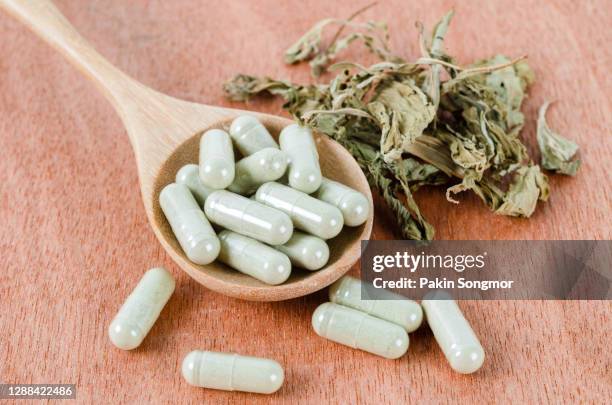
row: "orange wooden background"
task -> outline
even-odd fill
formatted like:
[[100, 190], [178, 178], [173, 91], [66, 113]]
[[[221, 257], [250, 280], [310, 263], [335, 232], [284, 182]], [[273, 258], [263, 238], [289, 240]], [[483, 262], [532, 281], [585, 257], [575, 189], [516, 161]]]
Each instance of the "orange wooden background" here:
[[[468, 377], [452, 373], [427, 328], [413, 334], [408, 355], [397, 361], [386, 360], [323, 340], [312, 332], [309, 319], [315, 307], [326, 299], [325, 291], [283, 303], [246, 303], [210, 292], [185, 276], [161, 249], [148, 225], [140, 199], [133, 155], [122, 125], [108, 103], [54, 51], [13, 20], [0, 13], [0, 379], [3, 383], [76, 383], [79, 403], [260, 402], [298, 403], [499, 402], [604, 402], [612, 397], [611, 302], [465, 302], [461, 304], [487, 351], [487, 360], [480, 372]], [[611, 239], [610, 188], [611, 79], [608, 71], [612, 63], [610, 1], [407, 1], [382, 1], [364, 16], [389, 21], [394, 48], [408, 56], [417, 57], [415, 19], [430, 26], [453, 5], [457, 14], [448, 36], [447, 49], [463, 63], [498, 52], [514, 56], [527, 53], [538, 78], [525, 107], [527, 124], [523, 135], [534, 145], [536, 108], [546, 99], [560, 100], [550, 111], [550, 126], [580, 142], [584, 165], [576, 178], [552, 176], [552, 198], [528, 221], [493, 216], [472, 196], [461, 196], [460, 207], [446, 203], [441, 189], [423, 189], [417, 198], [442, 239]], [[220, 83], [239, 71], [307, 81], [308, 68], [288, 68], [281, 63], [282, 51], [319, 18], [347, 15], [364, 4], [352, 1], [264, 1], [58, 0], [59, 8], [108, 60], [144, 83], [176, 97], [205, 103], [232, 106], [223, 97]], [[187, 385], [179, 374], [183, 355], [196, 348], [237, 352], [277, 359], [286, 369], [286, 385], [271, 397], [198, 389]], [[114, 349], [106, 336], [107, 324], [145, 270], [155, 265], [164, 265], [177, 277], [177, 290], [143, 345], [131, 353]], [[394, 228], [390, 214], [378, 204], [373, 238], [393, 238]], [[279, 102], [256, 101], [247, 108], [281, 114]]]

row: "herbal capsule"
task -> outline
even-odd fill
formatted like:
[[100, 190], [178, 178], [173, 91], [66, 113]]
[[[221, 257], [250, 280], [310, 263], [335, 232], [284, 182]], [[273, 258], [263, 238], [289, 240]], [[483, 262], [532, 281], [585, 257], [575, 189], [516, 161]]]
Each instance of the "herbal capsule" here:
[[362, 224], [367, 220], [369, 212], [369, 203], [367, 198], [361, 193], [338, 182], [323, 177], [320, 188], [313, 194], [313, 197], [336, 206], [342, 212], [344, 220], [344, 224], [348, 226], [358, 226]]
[[256, 196], [256, 200], [271, 207], [275, 208], [289, 215], [295, 227], [297, 228], [324, 239], [329, 239], [335, 237], [341, 231], [343, 224], [343, 218], [341, 212], [335, 207], [329, 204], [316, 199], [302, 192], [281, 184], [273, 182], [269, 182], [261, 186], [257, 191]]
[[324, 303], [317, 308], [313, 314], [312, 321], [313, 328], [318, 335], [338, 343], [362, 350], [390, 359], [397, 359], [407, 352], [409, 339], [405, 330], [397, 325], [344, 306], [333, 303]]
[[185, 185], [190, 191], [200, 206], [203, 207], [206, 199], [214, 190], [204, 185], [199, 176], [199, 166], [194, 164], [189, 164], [182, 167], [177, 173], [175, 181], [176, 183]]
[[212, 189], [223, 189], [227, 187], [232, 183], [235, 173], [235, 167], [233, 147], [229, 135], [224, 131], [217, 129], [213, 129], [204, 133], [200, 141], [199, 164], [199, 172], [202, 183], [206, 186]]
[[278, 145], [265, 127], [261, 124], [257, 118], [249, 115], [244, 115], [236, 118], [232, 123], [230, 129], [230, 134], [237, 148], [243, 156], [247, 156], [265, 148], [274, 148], [278, 149]]
[[455, 301], [451, 299], [447, 294], [440, 292], [436, 292], [437, 299], [424, 299], [421, 304], [425, 312], [427, 321], [435, 337], [445, 356], [453, 369], [459, 373], [468, 374], [477, 371], [483, 364], [485, 357], [484, 351], [477, 337]]
[[160, 194], [160, 205], [178, 241], [188, 258], [193, 262], [197, 264], [203, 265], [211, 263], [217, 257], [220, 248], [219, 241], [212, 227], [202, 211], [194, 197], [186, 186], [181, 184], [172, 183], [163, 188]]
[[281, 149], [289, 155], [288, 181], [290, 186], [307, 194], [311, 193], [318, 189], [321, 183], [322, 176], [318, 160], [318, 153], [310, 129], [300, 126], [295, 123], [284, 128], [281, 132], [279, 139]]
[[423, 316], [423, 312], [421, 307], [417, 302], [410, 300], [386, 290], [378, 291], [376, 293], [385, 295], [385, 299], [375, 300], [362, 299], [362, 281], [349, 276], [344, 276], [333, 284], [329, 290], [329, 298], [332, 302], [359, 310], [375, 317], [389, 321], [402, 327], [408, 332], [412, 332], [419, 328], [422, 322]]
[[266, 148], [242, 159], [236, 163], [235, 170], [235, 177], [233, 183], [227, 188], [232, 192], [240, 194], [253, 194], [261, 184], [279, 179], [285, 173], [287, 166], [287, 157], [285, 153], [276, 148]]
[[320, 238], [297, 231], [294, 231], [290, 240], [283, 245], [275, 246], [276, 249], [287, 255], [291, 262], [294, 266], [304, 268], [312, 271], [320, 269], [328, 262], [329, 256], [329, 248], [326, 242]]
[[205, 202], [205, 214], [214, 223], [228, 229], [241, 234], [272, 245], [278, 245], [286, 243], [292, 235], [293, 225], [290, 218], [284, 213], [269, 207], [258, 202], [231, 192], [222, 190], [212, 193]]
[[239, 391], [264, 394], [270, 394], [275, 392], [282, 386], [284, 379], [284, 371], [280, 364], [272, 360], [229, 353], [222, 353], [196, 350], [189, 353], [184, 359], [182, 365], [182, 375], [189, 384], [200, 387], [231, 391]]
[[265, 283], [272, 285], [277, 285], [282, 283], [287, 280], [291, 272], [291, 262], [287, 256], [271, 247], [266, 245], [251, 238], [226, 230], [219, 232], [219, 237], [221, 244], [221, 249], [218, 260], [243, 273], [251, 276]]
[[163, 268], [153, 268], [146, 272], [122, 306], [110, 324], [108, 332], [112, 342], [118, 349], [129, 350], [134, 349], [140, 345], [156, 321], [175, 288], [175, 282], [171, 274]]

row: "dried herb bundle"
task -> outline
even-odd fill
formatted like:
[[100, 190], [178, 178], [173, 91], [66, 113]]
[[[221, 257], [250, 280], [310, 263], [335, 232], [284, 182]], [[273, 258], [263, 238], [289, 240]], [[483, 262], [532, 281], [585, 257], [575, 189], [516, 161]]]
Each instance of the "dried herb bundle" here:
[[[525, 121], [520, 109], [528, 86], [534, 81], [533, 73], [523, 58], [511, 59], [499, 55], [461, 68], [443, 49], [444, 38], [453, 14], [451, 10], [434, 28], [431, 41], [426, 41], [421, 24], [419, 39], [422, 56], [412, 63], [407, 61], [389, 51], [386, 24], [378, 22], [353, 23], [357, 13], [345, 20], [327, 19], [318, 23], [286, 51], [286, 63], [309, 61], [315, 77], [328, 70], [338, 73], [329, 83], [300, 85], [284, 81], [239, 74], [223, 86], [227, 95], [232, 100], [245, 101], [254, 96], [266, 93], [282, 97], [285, 101], [284, 107], [301, 123], [338, 141], [354, 156], [373, 187], [378, 190], [395, 213], [405, 239], [433, 239], [434, 229], [421, 214], [412, 194], [423, 185], [440, 185], [455, 181], [447, 190], [447, 199], [454, 203], [453, 194], [472, 189], [496, 214], [529, 217], [534, 211], [538, 200], [546, 201], [549, 193], [547, 178], [531, 160], [518, 135]], [[541, 117], [537, 139], [543, 148], [544, 168], [574, 175], [578, 163], [566, 163], [576, 153], [575, 145], [552, 132]], [[366, 67], [354, 62], [332, 63], [339, 51], [359, 40], [380, 59], [379, 63]], [[327, 47], [322, 46], [323, 29], [334, 24], [340, 27]], [[346, 29], [353, 30], [342, 37]]]

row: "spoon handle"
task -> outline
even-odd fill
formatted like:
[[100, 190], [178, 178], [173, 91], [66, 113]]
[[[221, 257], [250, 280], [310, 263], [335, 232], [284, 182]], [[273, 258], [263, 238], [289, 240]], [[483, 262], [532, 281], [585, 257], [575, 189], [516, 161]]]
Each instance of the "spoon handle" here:
[[139, 105], [139, 94], [152, 93], [152, 90], [132, 79], [115, 67], [97, 52], [93, 48], [74, 28], [50, 0], [0, 0], [0, 7], [4, 9], [27, 26], [40, 37], [63, 54], [72, 64], [93, 81], [121, 115], [129, 106], [125, 104], [130, 100]]

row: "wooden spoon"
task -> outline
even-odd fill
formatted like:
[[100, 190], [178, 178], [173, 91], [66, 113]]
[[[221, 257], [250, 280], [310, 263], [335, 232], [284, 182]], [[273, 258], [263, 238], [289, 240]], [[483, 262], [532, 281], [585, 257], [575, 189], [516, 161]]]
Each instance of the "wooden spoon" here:
[[[158, 92], [132, 79], [113, 66], [100, 55], [83, 39], [49, 0], [0, 0], [0, 5], [59, 51], [97, 85], [114, 107], [123, 121], [136, 157], [142, 196], [146, 213], [156, 236], [174, 261], [193, 278], [206, 287], [227, 295], [248, 300], [273, 301], [299, 297], [326, 287], [347, 272], [358, 260], [360, 253], [360, 241], [370, 238], [373, 219], [372, 196], [365, 176], [352, 156], [340, 145], [327, 137], [315, 133], [322, 171], [325, 176], [343, 183], [363, 193], [370, 201], [370, 216], [364, 225], [354, 228], [346, 227], [339, 236], [330, 241], [330, 260], [326, 267], [316, 272], [294, 269], [288, 281], [278, 286], [269, 286], [219, 263], [202, 266], [190, 262], [181, 249], [158, 204], [159, 194], [164, 186], [174, 181], [176, 172], [186, 163], [197, 163], [199, 138], [203, 132], [211, 128], [228, 128], [231, 120], [245, 111], [203, 105], [180, 100]], [[276, 138], [283, 127], [293, 122], [285, 118], [260, 113], [248, 112], [259, 118]]]

